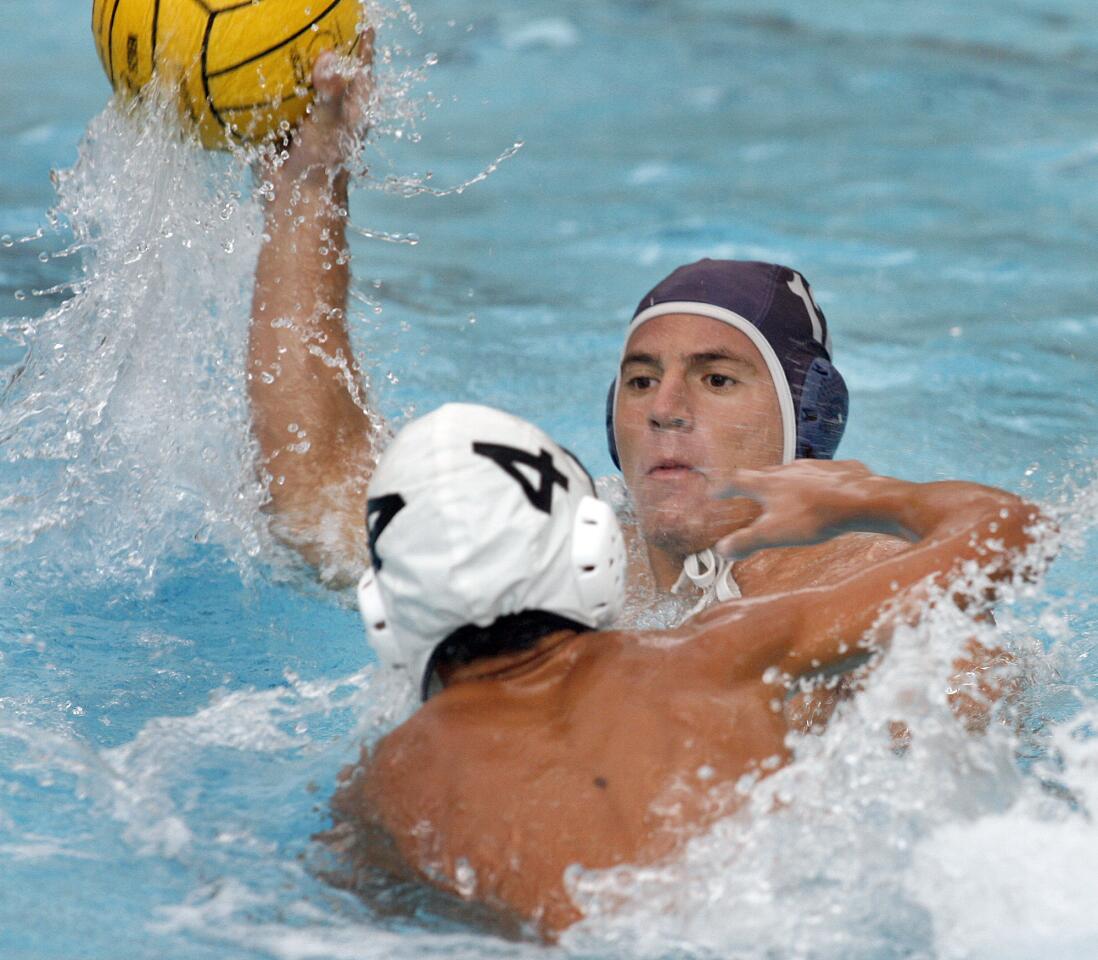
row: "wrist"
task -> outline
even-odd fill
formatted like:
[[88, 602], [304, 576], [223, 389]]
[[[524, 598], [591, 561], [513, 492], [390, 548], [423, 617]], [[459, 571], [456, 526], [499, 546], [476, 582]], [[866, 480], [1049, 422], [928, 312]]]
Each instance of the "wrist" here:
[[264, 198], [264, 212], [266, 231], [269, 235], [321, 235], [342, 247], [344, 242], [349, 200], [349, 176], [344, 170], [320, 179], [299, 178], [279, 183], [270, 180], [272, 187], [260, 191]]

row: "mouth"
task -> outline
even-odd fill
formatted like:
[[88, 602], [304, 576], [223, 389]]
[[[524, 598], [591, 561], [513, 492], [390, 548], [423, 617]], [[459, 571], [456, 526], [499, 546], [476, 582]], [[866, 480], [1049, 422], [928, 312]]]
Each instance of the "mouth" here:
[[673, 459], [663, 459], [654, 464], [647, 472], [648, 477], [659, 480], [671, 480], [680, 479], [698, 472], [694, 466], [684, 461]]

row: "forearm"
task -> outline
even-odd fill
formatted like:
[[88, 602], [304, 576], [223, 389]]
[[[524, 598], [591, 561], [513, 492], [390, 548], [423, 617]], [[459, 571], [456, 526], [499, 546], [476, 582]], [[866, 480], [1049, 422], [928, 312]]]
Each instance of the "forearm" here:
[[[1025, 515], [1034, 511], [1019, 498], [1004, 490], [962, 481], [915, 483], [888, 477], [871, 475], [854, 485], [837, 509], [840, 516], [846, 514], [843, 526], [853, 529], [885, 530], [922, 544], [940, 541], [961, 530], [974, 529], [986, 520], [990, 533], [1000, 533], [1005, 546], [1016, 548], [1028, 543]], [[996, 523], [996, 512], [1003, 523]]]
[[[908, 550], [855, 575], [832, 589], [805, 591], [801, 599], [802, 623], [783, 668], [793, 674], [849, 656], [853, 645], [864, 638], [886, 608], [902, 598], [917, 583], [952, 589], [962, 572], [981, 577], [978, 586], [984, 599], [994, 599], [990, 584], [1014, 574], [1020, 553], [1032, 542], [1032, 527], [1039, 515], [1035, 507], [1002, 490], [961, 482], [914, 484], [882, 477], [867, 477], [842, 493], [842, 502], [834, 506], [835, 524], [847, 530], [866, 525], [878, 530], [889, 523], [918, 541]], [[975, 598], [973, 591], [954, 593], [954, 599], [963, 604]], [[905, 597], [909, 606], [921, 606], [921, 597]]]
[[248, 381], [255, 434], [267, 467], [284, 480], [270, 486], [276, 512], [284, 500], [292, 501], [319, 483], [339, 481], [347, 463], [369, 460], [371, 432], [361, 380], [353, 359], [346, 322], [346, 311], [351, 263], [346, 244], [347, 175], [318, 172], [300, 177], [272, 177], [273, 195], [266, 201], [265, 236], [258, 259], [249, 342]]

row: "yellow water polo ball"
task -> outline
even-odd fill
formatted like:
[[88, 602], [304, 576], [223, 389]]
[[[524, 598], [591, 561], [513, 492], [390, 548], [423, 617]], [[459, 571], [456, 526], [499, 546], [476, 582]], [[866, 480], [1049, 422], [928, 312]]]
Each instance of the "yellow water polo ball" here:
[[177, 90], [181, 112], [207, 148], [226, 148], [229, 144], [261, 141], [280, 129], [282, 122], [293, 125], [303, 117], [312, 98], [311, 71], [317, 57], [326, 50], [353, 53], [358, 41], [361, 0], [93, 0], [92, 27], [99, 56], [114, 89], [122, 94], [136, 94], [156, 76]]

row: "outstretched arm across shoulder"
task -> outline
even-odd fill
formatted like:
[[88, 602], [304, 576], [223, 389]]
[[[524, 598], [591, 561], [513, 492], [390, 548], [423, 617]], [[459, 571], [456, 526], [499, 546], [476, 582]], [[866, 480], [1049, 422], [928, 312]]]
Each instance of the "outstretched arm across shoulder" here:
[[[772, 665], [793, 676], [848, 660], [887, 609], [922, 603], [911, 588], [931, 584], [952, 590], [957, 603], [994, 600], [992, 585], [1018, 572], [1021, 555], [1033, 540], [1032, 529], [1040, 516], [1036, 507], [1003, 490], [959, 481], [919, 484], [874, 475], [857, 463], [810, 462], [756, 471], [742, 471], [735, 479], [736, 492], [762, 499], [765, 508], [757, 521], [722, 541], [717, 548], [737, 557], [767, 546], [817, 542], [829, 536], [858, 529], [899, 534], [914, 542], [910, 549], [873, 564], [833, 586], [805, 589], [758, 601], [743, 613], [750, 618], [750, 669], [764, 669]], [[960, 573], [984, 575], [981, 594], [956, 592]], [[709, 623], [698, 617], [698, 627], [716, 636], [722, 631], [720, 615], [715, 613]]]

